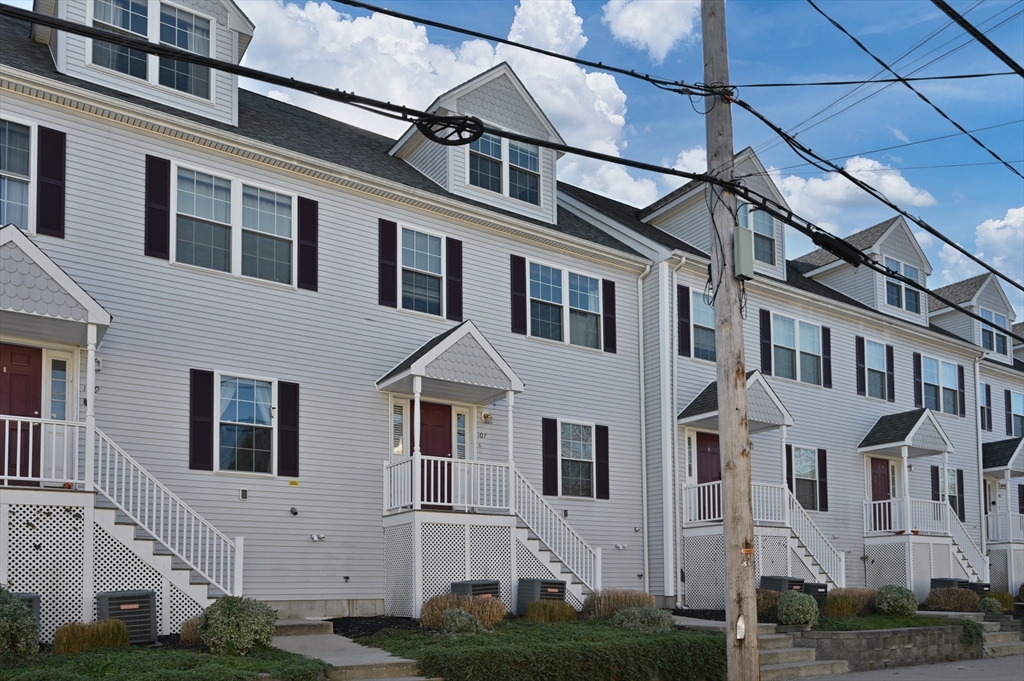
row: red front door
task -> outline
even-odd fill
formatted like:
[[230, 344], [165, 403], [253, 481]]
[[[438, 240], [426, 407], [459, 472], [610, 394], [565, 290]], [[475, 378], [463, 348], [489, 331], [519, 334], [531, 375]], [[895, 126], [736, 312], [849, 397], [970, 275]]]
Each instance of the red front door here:
[[[42, 373], [42, 349], [0, 343], [0, 414], [18, 417], [40, 418]], [[5, 464], [4, 477], [40, 477], [40, 425], [5, 419], [3, 425], [4, 441], [0, 441], [0, 460]], [[38, 483], [21, 482], [22, 485], [38, 485]]]
[[[696, 433], [697, 462], [697, 479], [698, 485], [712, 482], [721, 481], [721, 464], [718, 434]], [[706, 487], [698, 487], [697, 510], [697, 517], [701, 520], [716, 520], [721, 519], [721, 485], [710, 485]]]
[[[452, 458], [452, 410], [450, 406], [426, 402], [420, 402], [421, 416], [420, 428], [422, 436], [421, 454], [426, 457]], [[425, 508], [451, 510], [452, 472], [451, 461], [442, 461], [424, 460], [422, 466], [422, 499]]]
[[[890, 466], [889, 461], [885, 459], [872, 458], [870, 462], [871, 472], [872, 502], [889, 500], [891, 496], [891, 489]], [[877, 531], [889, 531], [893, 530], [891, 504], [872, 504], [872, 530]]]

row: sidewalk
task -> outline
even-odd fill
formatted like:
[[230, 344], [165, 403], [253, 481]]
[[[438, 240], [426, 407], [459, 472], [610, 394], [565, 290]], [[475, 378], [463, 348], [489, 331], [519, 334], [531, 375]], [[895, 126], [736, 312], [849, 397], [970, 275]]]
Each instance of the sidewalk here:
[[964, 660], [955, 662], [927, 665], [900, 667], [882, 670], [852, 673], [835, 676], [823, 676], [808, 678], [804, 681], [1022, 681], [1024, 677], [1024, 656], [1019, 655], [992, 659]]

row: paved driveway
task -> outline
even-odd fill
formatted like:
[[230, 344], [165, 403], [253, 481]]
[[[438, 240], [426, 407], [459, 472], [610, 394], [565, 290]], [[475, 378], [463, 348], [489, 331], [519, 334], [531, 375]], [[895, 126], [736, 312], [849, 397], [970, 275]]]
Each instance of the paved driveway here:
[[1019, 655], [992, 659], [968, 660], [948, 663], [893, 668], [889, 669], [830, 676], [822, 676], [805, 679], [805, 681], [1018, 681], [1024, 680], [1024, 656]]

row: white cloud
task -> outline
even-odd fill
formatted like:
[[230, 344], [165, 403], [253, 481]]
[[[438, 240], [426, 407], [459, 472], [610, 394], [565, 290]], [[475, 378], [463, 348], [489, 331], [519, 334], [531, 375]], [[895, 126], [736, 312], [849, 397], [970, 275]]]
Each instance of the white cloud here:
[[[707, 172], [706, 150], [701, 144], [692, 148], [681, 150], [674, 161], [667, 159], [662, 159], [662, 165], [676, 170], [693, 173], [703, 173]], [[668, 175], [664, 175], [659, 178], [669, 190], [673, 190], [688, 182], [684, 178]]]
[[[974, 254], [994, 268], [1019, 282], [1024, 283], [1024, 206], [1008, 209], [1004, 217], [985, 220], [975, 228], [975, 243]], [[951, 283], [982, 273], [982, 268], [948, 245], [944, 245], [940, 252], [941, 276], [944, 284]], [[1003, 282], [1003, 288], [1017, 311], [1019, 320], [1024, 315], [1024, 299], [1019, 292]]]
[[927, 251], [931, 249], [934, 243], [934, 239], [931, 234], [922, 230], [914, 230], [912, 233], [922, 250]]
[[904, 143], [910, 143], [909, 137], [901, 130], [897, 128], [890, 126], [885, 127], [892, 133], [895, 138]]
[[516, 9], [516, 14], [508, 36], [509, 40], [569, 56], [576, 56], [588, 41], [582, 30], [583, 20], [577, 14], [571, 1], [565, 0], [554, 2], [531, 2], [523, 0]]
[[614, 37], [621, 42], [646, 51], [655, 63], [661, 63], [676, 44], [695, 35], [695, 28], [700, 12], [700, 0], [676, 0], [669, 2], [662, 0], [610, 0], [603, 7], [603, 22], [608, 25]]
[[946, 285], [972, 277], [981, 273], [982, 269], [959, 251], [948, 244], [944, 244], [939, 253], [941, 268], [941, 285]]

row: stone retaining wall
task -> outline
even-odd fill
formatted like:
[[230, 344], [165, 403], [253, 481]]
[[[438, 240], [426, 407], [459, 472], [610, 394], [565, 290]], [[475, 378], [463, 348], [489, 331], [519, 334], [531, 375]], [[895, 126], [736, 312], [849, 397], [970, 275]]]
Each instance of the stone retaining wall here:
[[838, 660], [848, 660], [850, 672], [874, 670], [893, 667], [937, 663], [963, 659], [974, 659], [982, 657], [983, 651], [980, 646], [968, 646], [964, 641], [963, 628], [959, 625], [859, 631], [817, 631], [791, 632], [796, 647], [815, 648], [817, 659]]

